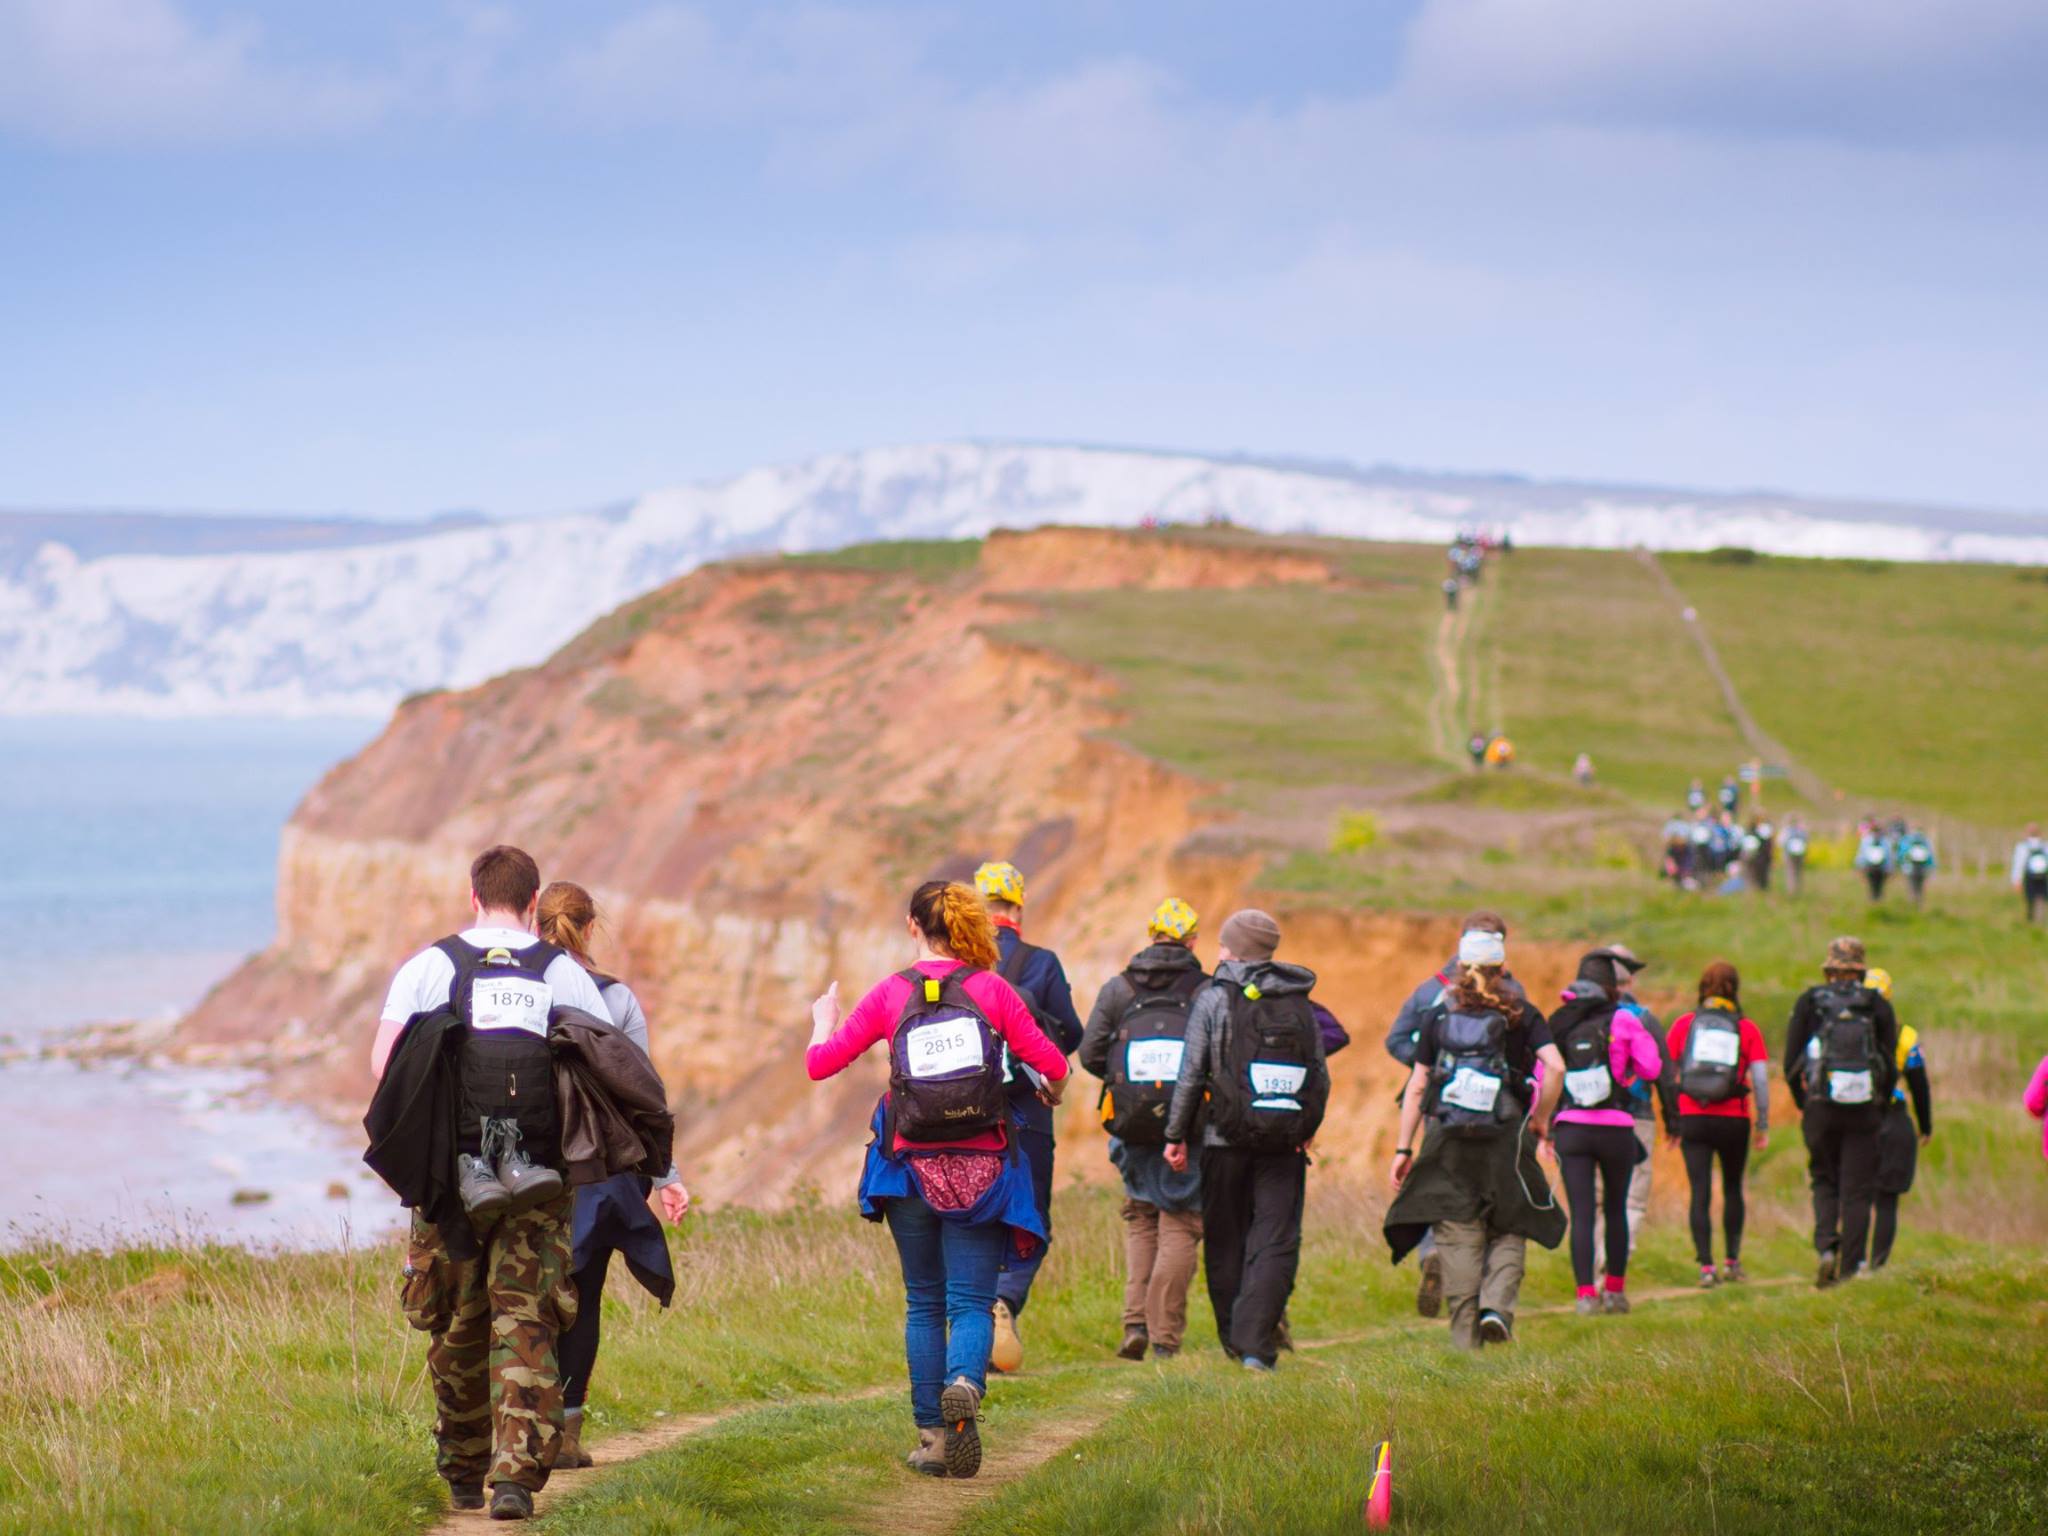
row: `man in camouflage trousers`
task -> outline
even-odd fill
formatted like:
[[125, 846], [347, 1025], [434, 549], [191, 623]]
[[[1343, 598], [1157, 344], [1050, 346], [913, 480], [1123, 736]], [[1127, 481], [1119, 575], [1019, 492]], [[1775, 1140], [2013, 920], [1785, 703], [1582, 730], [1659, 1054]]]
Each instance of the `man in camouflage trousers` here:
[[[406, 1319], [432, 1337], [427, 1359], [437, 1407], [437, 1464], [457, 1509], [482, 1509], [488, 1480], [492, 1519], [527, 1519], [555, 1461], [565, 1419], [556, 1343], [578, 1310], [571, 1269], [573, 1195], [560, 1178], [547, 1033], [552, 1008], [566, 1004], [608, 1024], [611, 1018], [593, 979], [571, 956], [536, 939], [539, 868], [525, 851], [501, 844], [480, 854], [471, 867], [472, 927], [411, 957], [392, 980], [369, 1057], [380, 1084], [365, 1123], [373, 1145], [366, 1156], [414, 1211], [402, 1298]], [[543, 1087], [517, 1106], [506, 1099], [537, 1055]], [[434, 1108], [444, 1097], [461, 1103], [452, 1127]], [[422, 1213], [430, 1208], [445, 1219], [439, 1227]]]
[[411, 1326], [431, 1333], [427, 1364], [437, 1406], [437, 1469], [450, 1486], [458, 1507], [481, 1507], [485, 1482], [539, 1491], [553, 1464], [563, 1421], [563, 1397], [557, 1366], [557, 1336], [574, 1322], [578, 1300], [570, 1275], [570, 1212], [574, 1195], [567, 1194], [526, 1211], [506, 1215], [478, 1234], [479, 1255], [465, 1260], [452, 1257], [439, 1230], [414, 1214], [402, 1307]]

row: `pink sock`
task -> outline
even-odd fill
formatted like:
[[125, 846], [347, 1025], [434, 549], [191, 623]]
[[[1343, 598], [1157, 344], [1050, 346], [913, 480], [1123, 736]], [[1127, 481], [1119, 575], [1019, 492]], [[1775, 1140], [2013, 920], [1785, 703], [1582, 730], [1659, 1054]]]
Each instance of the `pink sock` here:
[[1577, 1287], [1577, 1295], [1582, 1298], [1596, 1296], [1596, 1288], [1592, 1285], [1582, 1285]]
[[1619, 1293], [1625, 1290], [1625, 1277], [1610, 1274], [1604, 1277], [1604, 1282], [1606, 1290], [1611, 1293]]

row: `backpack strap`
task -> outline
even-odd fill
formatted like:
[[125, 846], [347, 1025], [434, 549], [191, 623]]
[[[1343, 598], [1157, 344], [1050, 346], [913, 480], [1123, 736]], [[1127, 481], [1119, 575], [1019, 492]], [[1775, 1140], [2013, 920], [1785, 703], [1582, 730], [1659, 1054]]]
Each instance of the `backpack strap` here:
[[1009, 957], [1004, 960], [997, 973], [1014, 987], [1020, 987], [1020, 981], [1024, 968], [1032, 956], [1040, 952], [1039, 948], [1028, 943], [1019, 935]]

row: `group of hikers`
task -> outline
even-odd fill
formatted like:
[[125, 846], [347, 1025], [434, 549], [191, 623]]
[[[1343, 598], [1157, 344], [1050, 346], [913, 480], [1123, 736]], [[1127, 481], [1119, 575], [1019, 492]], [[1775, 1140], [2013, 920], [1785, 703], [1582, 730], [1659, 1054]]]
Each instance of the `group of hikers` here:
[[1907, 879], [1913, 906], [1923, 906], [1926, 884], [1938, 865], [1932, 840], [1921, 827], [1900, 815], [1889, 818], [1871, 817], [1860, 821], [1856, 831], [1857, 847], [1855, 863], [1866, 884], [1871, 902], [1881, 901], [1890, 875], [1900, 872]]
[[[1058, 954], [1024, 939], [1025, 876], [997, 861], [964, 883], [931, 880], [913, 892], [902, 917], [909, 962], [844, 1010], [835, 981], [813, 1005], [806, 1073], [821, 1082], [881, 1045], [889, 1061], [856, 1191], [861, 1215], [887, 1226], [901, 1262], [915, 1472], [975, 1476], [989, 1375], [1023, 1367], [1022, 1319], [1052, 1232], [1056, 1111], [1072, 1082], [1071, 1055], [1100, 1082], [1096, 1110], [1123, 1186], [1126, 1280], [1115, 1355], [1170, 1362], [1186, 1347], [1188, 1291], [1202, 1268], [1220, 1347], [1249, 1373], [1271, 1373], [1292, 1344], [1287, 1317], [1301, 1249], [1306, 1170], [1330, 1100], [1329, 1058], [1350, 1043], [1342, 1025], [1314, 999], [1315, 973], [1277, 957], [1284, 936], [1275, 917], [1246, 908], [1221, 923], [1212, 968], [1197, 955], [1200, 916], [1177, 897], [1159, 902], [1130, 961], [1099, 990], [1084, 1024]], [[439, 1467], [456, 1506], [524, 1519], [552, 1467], [586, 1465], [580, 1414], [596, 1360], [601, 1296], [612, 1254], [665, 1306], [675, 1285], [653, 1200], [671, 1222], [690, 1208], [669, 1154], [673, 1131], [638, 999], [593, 956], [598, 909], [580, 885], [541, 882], [529, 855], [501, 845], [471, 866], [472, 925], [409, 959], [391, 984], [373, 1046], [369, 1160], [413, 1210], [401, 1303], [408, 1322], [428, 1333]], [[1769, 1139], [1770, 1057], [1733, 965], [1718, 960], [1699, 975], [1694, 1005], [1665, 1027], [1635, 993], [1645, 961], [1617, 942], [1586, 950], [1554, 1006], [1541, 1007], [1509, 964], [1506, 922], [1480, 910], [1463, 919], [1455, 955], [1407, 996], [1385, 1042], [1406, 1071], [1384, 1228], [1393, 1262], [1420, 1252], [1419, 1308], [1468, 1348], [1512, 1341], [1528, 1243], [1569, 1246], [1581, 1314], [1625, 1314], [1630, 1256], [1648, 1209], [1657, 1127], [1683, 1156], [1701, 1287], [1741, 1281], [1746, 1158]], [[1885, 1265], [1933, 1113], [1924, 1053], [1856, 939], [1839, 938], [1789, 1015], [1780, 1065], [1806, 1141], [1820, 1286]], [[1712, 1188], [1719, 1168], [1723, 1257], [1716, 1262]], [[2028, 1094], [2048, 1111], [2048, 1062]], [[1540, 1159], [1557, 1164], [1562, 1204]]]
[[1810, 837], [1802, 819], [1794, 815], [1779, 829], [1760, 811], [1753, 811], [1746, 823], [1740, 817], [1742, 787], [1737, 777], [1729, 775], [1711, 799], [1700, 780], [1694, 779], [1687, 793], [1685, 808], [1665, 822], [1659, 875], [1680, 889], [1730, 893], [1743, 890], [1768, 891], [1778, 855], [1783, 854], [1788, 892], [1796, 896], [1803, 889]]
[[1504, 554], [1513, 551], [1510, 537], [1504, 534], [1497, 539], [1484, 531], [1460, 531], [1446, 551], [1448, 572], [1442, 584], [1447, 611], [1456, 611], [1463, 587], [1480, 585], [1487, 555], [1497, 551]]

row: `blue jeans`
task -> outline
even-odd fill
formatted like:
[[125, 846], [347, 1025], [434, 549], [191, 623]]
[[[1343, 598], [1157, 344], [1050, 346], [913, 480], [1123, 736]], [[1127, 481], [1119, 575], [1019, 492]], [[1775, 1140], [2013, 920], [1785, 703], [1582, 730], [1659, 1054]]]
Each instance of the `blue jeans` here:
[[914, 1419], [919, 1428], [941, 1426], [940, 1397], [945, 1383], [963, 1375], [979, 1389], [985, 1389], [987, 1365], [993, 1339], [993, 1308], [998, 1268], [1009, 1245], [1010, 1227], [1000, 1222], [972, 1226], [942, 1219], [917, 1195], [889, 1200], [884, 1215], [898, 1249], [906, 1290], [905, 1344]]
[[1051, 1231], [1051, 1204], [1054, 1175], [1055, 1138], [1052, 1134], [1025, 1127], [1017, 1132], [1018, 1147], [1030, 1167], [1035, 1204], [1047, 1231], [1047, 1241], [1037, 1245], [1030, 1259], [1020, 1259], [1007, 1249], [996, 1293], [1019, 1316], [1024, 1309], [1033, 1282], [1049, 1246]]

